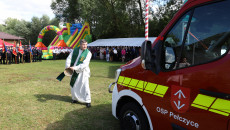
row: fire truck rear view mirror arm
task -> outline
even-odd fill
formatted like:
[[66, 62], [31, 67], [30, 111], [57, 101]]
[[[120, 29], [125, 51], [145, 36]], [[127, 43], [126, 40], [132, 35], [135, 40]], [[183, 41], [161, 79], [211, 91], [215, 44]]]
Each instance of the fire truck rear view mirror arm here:
[[160, 55], [158, 55], [159, 51], [159, 48], [158, 47], [154, 47], [152, 50], [152, 46], [151, 41], [145, 41], [142, 43], [141, 50], [141, 64], [144, 69], [153, 71], [154, 73], [158, 74], [160, 71], [159, 63]]

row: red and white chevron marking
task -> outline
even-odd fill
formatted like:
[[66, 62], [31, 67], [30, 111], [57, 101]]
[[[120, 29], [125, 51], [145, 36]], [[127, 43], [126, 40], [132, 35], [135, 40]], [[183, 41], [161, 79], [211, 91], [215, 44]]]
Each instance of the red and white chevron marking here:
[[148, 40], [148, 32], [149, 28], [148, 30], [149, 21], [148, 23], [149, 17], [148, 19], [149, 9], [149, 0], [146, 0], [146, 10], [145, 15], [146, 13], [145, 18], [145, 39]]

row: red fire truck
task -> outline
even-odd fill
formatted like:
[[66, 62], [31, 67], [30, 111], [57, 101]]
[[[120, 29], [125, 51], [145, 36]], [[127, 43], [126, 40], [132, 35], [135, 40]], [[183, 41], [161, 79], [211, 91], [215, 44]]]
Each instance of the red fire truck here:
[[[182, 7], [154, 42], [146, 41], [142, 44], [141, 56], [120, 67], [116, 72], [116, 82], [109, 85], [109, 91], [112, 92], [112, 113], [116, 118], [120, 120], [121, 129], [140, 129], [144, 130], [149, 129], [164, 130], [177, 129], [182, 130], [186, 129], [219, 130], [230, 130], [230, 74], [230, 54], [229, 50], [230, 40], [230, 0], [188, 0]], [[112, 91], [112, 86], [114, 86]]]

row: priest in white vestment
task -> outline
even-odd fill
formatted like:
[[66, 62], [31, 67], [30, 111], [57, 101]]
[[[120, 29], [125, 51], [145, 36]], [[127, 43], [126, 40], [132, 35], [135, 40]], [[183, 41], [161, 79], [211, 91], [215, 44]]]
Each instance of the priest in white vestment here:
[[[91, 97], [89, 85], [90, 70], [89, 65], [92, 54], [91, 53], [87, 48], [87, 41], [84, 39], [82, 39], [80, 43], [80, 47], [78, 50], [77, 48], [69, 54], [68, 58], [66, 60], [66, 68], [69, 68], [74, 71], [76, 75], [73, 74], [71, 77], [70, 87], [71, 89], [72, 99], [72, 103], [80, 102], [81, 103], [86, 103], [86, 107], [91, 107]], [[75, 80], [74, 78], [75, 76]]]

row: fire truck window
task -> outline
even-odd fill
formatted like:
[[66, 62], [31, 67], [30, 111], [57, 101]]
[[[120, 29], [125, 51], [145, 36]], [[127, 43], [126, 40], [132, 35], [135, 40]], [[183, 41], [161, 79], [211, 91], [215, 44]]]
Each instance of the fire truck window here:
[[[223, 2], [215, 3], [199, 7], [195, 9], [191, 22], [187, 36], [184, 48], [182, 52], [181, 61], [185, 64], [186, 62], [186, 65], [179, 65], [180, 68], [189, 66], [193, 65], [197, 65], [209, 62], [219, 58], [223, 55], [227, 53], [229, 47], [230, 41], [230, 11], [229, 4], [230, 6], [230, 1], [225, 1]], [[182, 30], [186, 30], [186, 27], [183, 27]]]
[[166, 70], [175, 69], [176, 61], [179, 56], [178, 56], [180, 53], [183, 39], [184, 35], [185, 32], [183, 28], [184, 26], [186, 27], [191, 12], [189, 12], [180, 18], [180, 19], [174, 26], [171, 30], [166, 36], [164, 43], [164, 56], [165, 54], [163, 61], [164, 65], [163, 66]]

